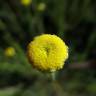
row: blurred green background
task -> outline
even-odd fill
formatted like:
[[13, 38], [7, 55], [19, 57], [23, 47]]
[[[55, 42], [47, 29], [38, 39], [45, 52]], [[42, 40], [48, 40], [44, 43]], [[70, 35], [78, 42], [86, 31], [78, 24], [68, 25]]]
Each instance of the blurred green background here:
[[[96, 41], [96, 0], [0, 0], [0, 96], [55, 96], [96, 96]], [[26, 52], [28, 43], [36, 36], [44, 33], [49, 34], [55, 34], [62, 38], [66, 43], [69, 47], [69, 59], [67, 60], [63, 69], [57, 72], [56, 79], [56, 81], [51, 81], [51, 77], [47, 74], [34, 69], [29, 63], [27, 59]]]

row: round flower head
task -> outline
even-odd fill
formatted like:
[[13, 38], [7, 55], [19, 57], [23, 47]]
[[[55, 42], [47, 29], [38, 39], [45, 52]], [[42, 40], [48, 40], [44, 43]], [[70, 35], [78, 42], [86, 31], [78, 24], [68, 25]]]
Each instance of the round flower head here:
[[32, 0], [21, 0], [22, 5], [26, 6], [30, 4], [31, 4]]
[[63, 41], [63, 40], [56, 36], [56, 35], [45, 34], [43, 35], [37, 36], [33, 41], [29, 43], [28, 48], [28, 53], [27, 51], [29, 60], [31, 62], [34, 67], [43, 71], [48, 71], [52, 72], [57, 70], [63, 68], [64, 63], [65, 61], [68, 57], [68, 48]]
[[13, 47], [9, 47], [5, 49], [5, 56], [9, 57], [13, 57], [15, 54], [15, 49]]
[[40, 3], [37, 8], [39, 12], [40, 11], [44, 11], [46, 8], [46, 4], [44, 3]]

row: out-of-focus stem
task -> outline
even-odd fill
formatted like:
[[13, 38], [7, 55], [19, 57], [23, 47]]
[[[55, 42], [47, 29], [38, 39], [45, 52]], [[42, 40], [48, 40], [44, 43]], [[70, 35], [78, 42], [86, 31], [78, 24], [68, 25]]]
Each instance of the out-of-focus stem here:
[[55, 81], [56, 80], [56, 76], [55, 72], [51, 72], [52, 81]]

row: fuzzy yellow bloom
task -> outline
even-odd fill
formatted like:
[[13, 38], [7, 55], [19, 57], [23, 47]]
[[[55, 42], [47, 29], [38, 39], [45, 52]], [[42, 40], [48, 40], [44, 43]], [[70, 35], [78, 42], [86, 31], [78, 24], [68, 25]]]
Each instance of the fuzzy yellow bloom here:
[[32, 0], [21, 0], [21, 4], [26, 6], [30, 4], [31, 4]]
[[40, 3], [37, 8], [38, 11], [44, 11], [46, 7], [46, 4], [44, 3]]
[[27, 52], [28, 54], [28, 58], [29, 60], [35, 68], [39, 69], [43, 71], [48, 71], [52, 72], [57, 70], [63, 68], [64, 63], [68, 57], [68, 49], [67, 45], [63, 42], [64, 41], [55, 35], [45, 34], [44, 35], [36, 36], [38, 37], [34, 38], [34, 40], [29, 43]]
[[4, 54], [5, 52], [5, 56], [9, 57], [13, 57], [15, 54], [16, 53], [14, 48], [12, 47], [8, 47], [7, 49], [6, 47]]

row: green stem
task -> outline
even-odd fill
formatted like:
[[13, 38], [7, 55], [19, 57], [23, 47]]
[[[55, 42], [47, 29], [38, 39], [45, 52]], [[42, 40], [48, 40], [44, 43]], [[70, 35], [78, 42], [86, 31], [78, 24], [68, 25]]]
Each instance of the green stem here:
[[56, 80], [56, 76], [55, 72], [51, 72], [51, 76], [53, 82], [54, 81]]

